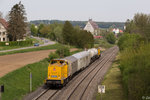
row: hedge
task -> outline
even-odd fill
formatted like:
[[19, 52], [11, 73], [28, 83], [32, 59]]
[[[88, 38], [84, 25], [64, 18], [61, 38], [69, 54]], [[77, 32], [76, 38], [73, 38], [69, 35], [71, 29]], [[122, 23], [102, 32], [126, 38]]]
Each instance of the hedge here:
[[4, 42], [0, 42], [0, 46], [7, 46], [6, 43], [9, 43], [9, 46], [23, 46], [32, 45], [32, 43], [33, 45], [32, 40], [29, 40], [25, 41], [12, 41]]

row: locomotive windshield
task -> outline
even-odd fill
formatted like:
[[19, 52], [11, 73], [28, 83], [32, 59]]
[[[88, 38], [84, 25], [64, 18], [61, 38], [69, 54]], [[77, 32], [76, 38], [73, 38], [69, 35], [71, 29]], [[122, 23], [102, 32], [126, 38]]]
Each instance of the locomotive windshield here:
[[58, 62], [56, 60], [52, 60], [51, 63], [52, 64], [54, 64]]
[[60, 64], [63, 64], [64, 62], [65, 61], [60, 61]]

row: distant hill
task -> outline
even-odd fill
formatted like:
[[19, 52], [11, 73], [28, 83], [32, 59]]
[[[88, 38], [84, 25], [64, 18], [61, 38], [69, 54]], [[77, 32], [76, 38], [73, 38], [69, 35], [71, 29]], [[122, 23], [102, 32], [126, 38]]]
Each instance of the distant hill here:
[[[123, 29], [123, 28], [125, 24], [124, 22], [96, 22], [100, 28], [109, 28], [110, 27]], [[43, 24], [51, 24], [55, 22], [59, 23], [63, 23], [66, 21], [58, 20], [34, 20], [29, 22], [32, 24], [38, 25], [42, 23]], [[83, 28], [84, 28], [87, 22], [88, 21], [70, 21], [73, 26], [76, 26], [77, 25]]]

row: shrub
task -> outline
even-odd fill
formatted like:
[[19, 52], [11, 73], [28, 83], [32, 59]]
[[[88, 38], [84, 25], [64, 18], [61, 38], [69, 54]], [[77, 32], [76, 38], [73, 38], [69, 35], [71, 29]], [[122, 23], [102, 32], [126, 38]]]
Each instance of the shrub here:
[[141, 38], [140, 35], [136, 34], [123, 34], [125, 35], [121, 36], [118, 42], [118, 45], [120, 50], [125, 50], [123, 49], [128, 48], [137, 47], [139, 43], [138, 39], [139, 40]]
[[144, 96], [150, 95], [150, 79], [149, 81], [150, 73], [150, 61], [149, 63], [150, 55], [150, 51], [149, 53], [150, 48], [150, 44], [145, 44], [147, 45], [141, 45], [137, 48], [129, 48], [122, 51], [121, 54], [120, 66], [123, 76], [123, 81], [124, 87], [128, 95], [129, 99], [130, 100], [141, 100], [141, 97]]
[[114, 34], [113, 33], [109, 33], [106, 37], [107, 41], [111, 44], [115, 44], [116, 38]]
[[25, 46], [32, 45], [32, 40], [28, 40], [26, 41], [12, 41], [4, 42], [0, 42], [0, 46], [7, 46], [4, 44], [9, 43], [9, 46]]
[[52, 53], [52, 51], [49, 55], [49, 59], [47, 60], [53, 60], [51, 59], [59, 58], [59, 55], [56, 53]]
[[57, 53], [60, 57], [61, 58], [65, 57], [70, 55], [70, 51], [68, 47], [63, 46], [61, 47], [56, 50], [56, 55]]

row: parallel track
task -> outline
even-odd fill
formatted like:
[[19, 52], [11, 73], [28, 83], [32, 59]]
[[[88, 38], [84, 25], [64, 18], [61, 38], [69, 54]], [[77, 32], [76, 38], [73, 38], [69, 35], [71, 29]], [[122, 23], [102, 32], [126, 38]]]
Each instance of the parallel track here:
[[[78, 97], [79, 99], [77, 99], [77, 97], [76, 97], [76, 100], [81, 100], [82, 97], [84, 94], [88, 86], [89, 86], [89, 84], [90, 84], [96, 75], [103, 67], [103, 65], [110, 61], [109, 61], [114, 54], [115, 51], [113, 51], [113, 53], [108, 57], [110, 59], [106, 60], [106, 62], [103, 63], [103, 64], [101, 64], [103, 60], [104, 61], [103, 59], [101, 62], [98, 63], [96, 66], [94, 66], [94, 68], [87, 75], [87, 76], [82, 79], [82, 80], [76, 85], [76, 87], [73, 89], [73, 91], [72, 90], [69, 96], [66, 100], [72, 100], [71, 97], [75, 92], [79, 86], [83, 83], [83, 81], [85, 81], [87, 77], [90, 77], [91, 74], [91, 77], [90, 80], [88, 80], [89, 81], [86, 87], [85, 87], [85, 89], [83, 89], [84, 91], [81, 93], [81, 91], [80, 91], [80, 97]], [[101, 66], [99, 67], [99, 64], [101, 64]], [[95, 72], [95, 70], [97, 71]], [[99, 67], [99, 68], [98, 68]], [[85, 83], [85, 82], [84, 82]]]
[[[110, 49], [104, 52], [103, 51], [103, 56], [105, 53], [105, 57], [101, 57], [103, 58], [97, 60], [88, 67], [83, 71], [74, 77], [71, 81], [73, 82], [77, 80], [78, 79], [80, 79], [80, 81], [78, 81], [78, 83], [74, 86], [76, 87], [72, 87], [73, 88], [69, 90], [71, 91], [67, 91], [68, 92], [67, 95], [63, 95], [63, 91], [65, 92], [67, 92], [65, 90], [71, 87], [67, 86], [69, 85], [68, 84], [72, 82], [70, 82], [65, 86], [67, 87], [62, 88], [62, 90], [55, 90], [47, 89], [45, 90], [39, 95], [33, 99], [31, 100], [71, 100], [71, 98], [74, 93], [79, 86], [88, 76], [89, 78], [89, 74], [90, 76], [92, 72], [96, 70], [97, 67], [98, 69], [98, 65], [102, 65], [101, 66], [92, 77], [90, 80], [82, 93], [82, 95], [78, 98], [81, 99], [82, 99], [83, 96], [90, 83], [91, 83], [98, 72], [102, 69], [103, 65], [105, 65], [110, 60], [112, 55], [114, 55], [115, 50], [114, 52], [115, 49], [117, 48], [114, 47]], [[113, 52], [111, 51], [114, 51], [111, 55], [109, 53], [109, 52]], [[106, 58], [110, 58], [106, 61], [105, 60]], [[84, 77], [80, 78], [82, 74], [82, 76]], [[60, 94], [61, 96], [62, 94], [62, 98], [58, 98], [61, 97]], [[72, 85], [71, 83], [70, 86]], [[109, 54], [110, 56], [108, 56]], [[67, 88], [65, 89], [63, 88]], [[78, 100], [77, 98], [76, 100]], [[64, 96], [66, 97], [63, 97]]]

